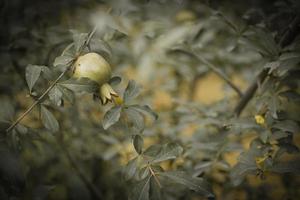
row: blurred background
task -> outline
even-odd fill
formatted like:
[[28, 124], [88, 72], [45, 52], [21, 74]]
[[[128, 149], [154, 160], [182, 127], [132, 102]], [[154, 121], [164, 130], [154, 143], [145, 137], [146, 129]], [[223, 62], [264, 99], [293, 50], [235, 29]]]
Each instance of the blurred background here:
[[[37, 0], [0, 0], [0, 58], [1, 72], [0, 77], [1, 121], [9, 116], [14, 119], [27, 109], [49, 84], [44, 80], [39, 80], [33, 91], [37, 94], [30, 96], [25, 77], [26, 65], [34, 64], [53, 68], [53, 62], [72, 41], [72, 32], [90, 32], [96, 25], [97, 29], [94, 38], [105, 41], [98, 51], [106, 58], [113, 68], [113, 75], [122, 77], [122, 83], [114, 88], [121, 95], [130, 79], [134, 79], [142, 88], [141, 94], [133, 103], [149, 105], [160, 117], [156, 122], [146, 119], [147, 127], [144, 131], [145, 148], [151, 144], [176, 141], [184, 147], [184, 154], [176, 160], [162, 163], [163, 169], [183, 169], [208, 180], [217, 199], [298, 199], [300, 195], [299, 174], [265, 172], [263, 176], [257, 175], [257, 171], [248, 174], [238, 173], [236, 178], [233, 169], [239, 161], [240, 153], [247, 152], [255, 139], [260, 138], [267, 128], [255, 120], [263, 103], [264, 99], [263, 90], [249, 104], [243, 112], [241, 118], [232, 120], [234, 109], [240, 98], [239, 94], [217, 73], [206, 63], [200, 61], [181, 49], [194, 48], [201, 57], [210, 62], [235, 85], [244, 92], [266, 63], [275, 60], [273, 56], [266, 56], [265, 52], [271, 54], [281, 48], [276, 45], [297, 13], [299, 6], [296, 1], [249, 0], [245, 1], [152, 0], [53, 0], [49, 1]], [[66, 102], [64, 106], [56, 106], [53, 111], [61, 127], [61, 134], [64, 139], [63, 147], [57, 144], [56, 137], [43, 128], [37, 108], [23, 119], [18, 129], [11, 134], [1, 133], [0, 140], [0, 199], [73, 199], [97, 199], [94, 193], [100, 193], [103, 199], [126, 199], [131, 186], [122, 177], [124, 168], [130, 159], [136, 154], [132, 145], [131, 131], [117, 125], [108, 130], [103, 130], [101, 122], [104, 114], [112, 105], [103, 106], [88, 94], [77, 95], [72, 106]], [[207, 199], [192, 192], [166, 188], [164, 199]], [[300, 131], [296, 128], [297, 133], [292, 137], [288, 152], [280, 158], [286, 161], [299, 157]], [[288, 112], [287, 118], [296, 121], [296, 127], [299, 119], [299, 96], [297, 101], [290, 104], [278, 103], [279, 108]], [[260, 169], [260, 163], [265, 161], [266, 157], [255, 157], [256, 167]], [[271, 39], [275, 46], [265, 46], [259, 42]], [[294, 41], [289, 43], [289, 49], [300, 49]], [[268, 146], [273, 152], [279, 145], [269, 142]], [[257, 27], [266, 30], [266, 33], [251, 31]], [[230, 123], [235, 127], [227, 131], [225, 126]], [[292, 88], [299, 92], [299, 82]], [[254, 32], [254, 39], [244, 40], [243, 36], [252, 38]], [[299, 164], [293, 167], [299, 172]]]

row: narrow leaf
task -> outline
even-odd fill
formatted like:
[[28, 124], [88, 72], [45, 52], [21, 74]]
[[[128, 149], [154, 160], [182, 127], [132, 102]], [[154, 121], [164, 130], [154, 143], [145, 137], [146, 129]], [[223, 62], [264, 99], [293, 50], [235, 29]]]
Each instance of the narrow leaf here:
[[54, 116], [45, 106], [41, 106], [41, 118], [42, 122], [47, 129], [53, 132], [58, 132], [59, 130], [59, 124], [55, 117]]
[[75, 92], [83, 92], [92, 93], [96, 92], [99, 87], [97, 83], [96, 82], [91, 80], [87, 78], [83, 78], [75, 79], [77, 78], [72, 78], [70, 79], [60, 83], [59, 84]]
[[142, 152], [144, 142], [143, 138], [139, 135], [135, 135], [133, 140], [133, 144], [135, 149], [138, 154], [141, 154]]
[[107, 114], [105, 114], [102, 122], [104, 130], [105, 129], [107, 129], [114, 124], [119, 120], [121, 111], [121, 107], [120, 106], [116, 106], [110, 109], [110, 110], [105, 113]]
[[62, 103], [62, 98], [63, 94], [59, 87], [55, 86], [50, 90], [50, 92], [48, 94], [49, 98], [55, 105], [60, 106]]
[[33, 65], [29, 65], [26, 67], [26, 71], [25, 76], [27, 84], [29, 88], [30, 94], [31, 92], [33, 87], [39, 78], [40, 74], [41, 74], [42, 68], [39, 66]]
[[210, 189], [209, 188], [207, 183], [201, 178], [199, 178], [193, 177], [185, 172], [179, 171], [168, 171], [170, 172], [165, 172], [158, 174], [161, 176], [168, 178], [177, 183], [185, 186], [190, 189], [200, 193], [201, 194], [209, 197], [213, 197], [214, 196]]
[[140, 181], [135, 185], [134, 186], [131, 192], [130, 197], [131, 200], [149, 200], [149, 196], [150, 180], [151, 176], [148, 177]]
[[130, 106], [130, 107], [140, 112], [141, 113], [148, 115], [154, 119], [152, 120], [156, 120], [158, 119], [158, 115], [147, 105], [139, 106], [141, 105], [134, 105]]
[[134, 80], [130, 80], [124, 93], [124, 96], [123, 97], [125, 102], [129, 102], [130, 101], [139, 95], [140, 91], [140, 87], [138, 86]]
[[60, 56], [56, 58], [53, 65], [55, 66], [53, 67], [60, 67], [65, 68], [71, 64], [74, 59], [72, 56], [64, 55], [62, 56]]

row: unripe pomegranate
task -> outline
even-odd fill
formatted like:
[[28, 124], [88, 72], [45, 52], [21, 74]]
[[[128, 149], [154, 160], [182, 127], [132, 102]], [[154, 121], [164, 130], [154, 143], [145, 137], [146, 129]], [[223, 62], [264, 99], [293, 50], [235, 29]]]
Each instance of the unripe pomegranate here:
[[99, 94], [102, 104], [106, 104], [108, 101], [112, 101], [112, 96], [118, 96], [117, 94], [108, 83], [111, 77], [111, 68], [108, 62], [100, 55], [96, 53], [88, 53], [82, 56], [79, 56], [75, 63], [74, 67], [74, 72], [73, 77], [77, 78], [84, 77], [88, 78], [98, 83], [99, 85]]

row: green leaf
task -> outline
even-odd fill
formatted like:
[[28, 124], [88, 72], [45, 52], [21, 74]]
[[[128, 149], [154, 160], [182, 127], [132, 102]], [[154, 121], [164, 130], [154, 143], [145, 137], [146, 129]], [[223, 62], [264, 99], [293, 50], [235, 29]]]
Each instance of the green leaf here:
[[108, 58], [108, 59], [112, 57], [112, 50], [108, 43], [102, 40], [98, 39], [93, 39], [91, 40], [89, 45], [92, 51], [95, 52], [99, 53], [100, 55], [104, 55], [103, 56]]
[[128, 180], [133, 178], [136, 173], [137, 169], [137, 157], [133, 159], [128, 162], [125, 168], [125, 179]]
[[42, 105], [41, 108], [41, 119], [44, 126], [49, 130], [53, 132], [58, 132], [59, 130], [59, 124], [55, 117], [54, 116], [46, 107]]
[[132, 190], [131, 191], [130, 198], [128, 199], [133, 200], [149, 200], [149, 196], [150, 180], [151, 176], [149, 176], [135, 184]]
[[106, 130], [107, 129], [118, 121], [120, 117], [121, 112], [121, 108], [120, 106], [116, 106], [112, 108], [108, 111], [106, 113], [104, 116], [103, 121], [102, 120], [103, 128]]
[[63, 56], [56, 57], [56, 58], [53, 65], [55, 66], [53, 67], [60, 67], [64, 69], [66, 68], [73, 62], [74, 58], [71, 56], [67, 55], [63, 55]]
[[142, 105], [133, 105], [129, 106], [129, 107], [134, 109], [140, 112], [140, 113], [148, 115], [154, 119], [152, 120], [156, 120], [158, 119], [158, 115], [148, 106], [146, 105], [140, 106]]
[[73, 78], [69, 79], [63, 82], [60, 82], [59, 84], [75, 92], [82, 92], [93, 93], [97, 92], [97, 91], [99, 87], [97, 83], [96, 82], [84, 77], [79, 79]]
[[141, 154], [142, 152], [144, 142], [143, 138], [139, 135], [135, 135], [133, 140], [133, 144], [135, 149], [138, 154]]
[[128, 109], [124, 109], [127, 117], [129, 121], [130, 122], [132, 123], [133, 127], [137, 129], [138, 131], [142, 131], [144, 128], [145, 127], [144, 122], [144, 117], [139, 113], [141, 112], [135, 111], [137, 110], [131, 108], [131, 107], [126, 108]]
[[138, 86], [134, 80], [130, 80], [125, 90], [123, 97], [125, 102], [129, 102], [130, 101], [139, 95], [140, 91], [140, 87]]
[[276, 128], [280, 130], [292, 133], [298, 133], [300, 132], [300, 128], [298, 124], [294, 121], [290, 120], [283, 120], [278, 122], [273, 125], [273, 128]]
[[10, 100], [6, 98], [2, 98], [4, 99], [0, 99], [0, 121], [7, 122], [12, 121], [15, 113], [13, 105], [12, 105]]
[[42, 70], [42, 75], [45, 79], [50, 80], [52, 80], [54, 76], [53, 72], [47, 67], [45, 66], [41, 66]]
[[158, 175], [164, 177], [165, 177], [177, 183], [185, 186], [190, 189], [200, 193], [201, 194], [209, 197], [213, 197], [214, 196], [210, 189], [209, 188], [207, 183], [201, 178], [199, 178], [193, 177], [185, 172], [181, 171], [170, 171], [168, 172], [163, 172]]
[[139, 172], [139, 178], [142, 179], [146, 178], [149, 174], [150, 172], [149, 167], [145, 166], [147, 167], [143, 167]]
[[48, 94], [49, 98], [55, 105], [60, 106], [61, 106], [62, 102], [62, 98], [63, 94], [59, 87], [55, 86], [50, 90], [50, 92]]
[[63, 85], [57, 85], [60, 89], [61, 93], [62, 91], [63, 97], [64, 98], [72, 104], [74, 103], [75, 99], [74, 94], [71, 90], [67, 88], [62, 86]]
[[75, 50], [78, 54], [81, 51], [85, 44], [88, 38], [88, 34], [86, 33], [73, 33], [73, 38]]
[[155, 200], [160, 200], [162, 199], [161, 194], [160, 187], [153, 176], [151, 176], [150, 183], [150, 189], [149, 193], [150, 195], [150, 199]]
[[117, 76], [115, 76], [111, 78], [108, 82], [111, 86], [118, 85], [121, 81], [121, 77]]
[[168, 143], [161, 146], [155, 145], [153, 145], [147, 149], [144, 153], [144, 155], [149, 156], [154, 158], [149, 162], [153, 163], [151, 164], [161, 162], [167, 160], [174, 159], [180, 155], [183, 151], [183, 148], [177, 144], [175, 143]]
[[294, 161], [280, 162], [274, 163], [271, 169], [270, 170], [274, 172], [283, 173], [293, 173], [300, 174], [300, 160], [292, 160]]
[[25, 76], [27, 84], [29, 88], [30, 94], [31, 92], [33, 87], [39, 78], [39, 77], [41, 73], [42, 69], [40, 66], [32, 65], [28, 65], [26, 68]]

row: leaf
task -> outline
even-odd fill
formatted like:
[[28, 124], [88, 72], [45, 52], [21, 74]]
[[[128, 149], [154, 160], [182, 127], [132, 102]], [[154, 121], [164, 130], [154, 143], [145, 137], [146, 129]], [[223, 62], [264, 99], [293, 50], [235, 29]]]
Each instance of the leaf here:
[[150, 199], [156, 200], [160, 200], [162, 199], [161, 194], [160, 188], [155, 179], [152, 175], [150, 181], [150, 189], [149, 193], [150, 195]]
[[139, 135], [135, 135], [133, 140], [133, 144], [135, 149], [138, 154], [141, 154], [142, 152], [144, 142], [143, 138]]
[[149, 200], [149, 196], [150, 180], [151, 176], [149, 176], [135, 184], [132, 190], [131, 189], [130, 199], [133, 200]]
[[158, 118], [158, 116], [149, 106], [145, 105], [142, 106], [138, 105], [133, 105], [129, 106], [129, 107], [134, 109], [140, 112], [141, 113], [148, 115], [154, 119], [152, 120], [157, 120]]
[[271, 169], [270, 170], [274, 172], [283, 173], [293, 173], [300, 174], [300, 160], [292, 160], [294, 161], [290, 161], [274, 163]]
[[13, 105], [12, 105], [10, 100], [6, 98], [2, 98], [4, 99], [0, 99], [0, 121], [4, 121], [8, 122], [12, 120], [13, 120], [13, 119], [15, 112]]
[[33, 65], [29, 65], [26, 67], [26, 71], [25, 76], [27, 84], [29, 88], [30, 94], [31, 92], [33, 87], [39, 78], [40, 74], [41, 74], [42, 68], [39, 66]]
[[112, 50], [108, 43], [102, 40], [98, 39], [93, 39], [91, 40], [89, 45], [92, 51], [95, 52], [99, 53], [101, 55], [105, 55], [103, 56], [108, 58], [108, 59], [112, 57]]
[[158, 145], [157, 147], [156, 145], [151, 148], [148, 148], [144, 153], [144, 155], [147, 155], [153, 157], [153, 159], [149, 162], [154, 163], [156, 163], [161, 162], [167, 160], [174, 159], [180, 155], [183, 151], [183, 148], [177, 144], [175, 143], [166, 143], [168, 144], [164, 144], [160, 149]]
[[64, 69], [67, 67], [73, 62], [74, 58], [71, 56], [67, 55], [63, 55], [63, 56], [56, 57], [53, 65], [55, 66], [53, 67], [62, 67]]
[[146, 178], [149, 174], [150, 172], [149, 167], [145, 166], [147, 167], [143, 167], [139, 172], [139, 178], [142, 179]]
[[273, 125], [273, 128], [276, 128], [280, 130], [292, 133], [298, 133], [300, 132], [300, 128], [298, 124], [294, 121], [290, 120], [282, 120], [284, 121], [280, 121]]
[[56, 85], [60, 88], [60, 90], [62, 93], [64, 98], [72, 104], [73, 104], [75, 100], [74, 93], [69, 89], [60, 85]]
[[52, 80], [54, 75], [53, 74], [53, 73], [49, 68], [45, 66], [41, 66], [42, 71], [42, 75], [45, 79], [50, 80]]
[[117, 76], [115, 76], [111, 78], [108, 82], [111, 86], [113, 86], [118, 85], [121, 81], [121, 77]]
[[84, 77], [79, 79], [73, 78], [69, 79], [63, 82], [60, 82], [59, 84], [75, 92], [83, 92], [92, 93], [96, 92], [99, 87], [97, 83], [96, 82]]
[[210, 189], [209, 188], [207, 183], [201, 178], [197, 178], [193, 177], [185, 172], [181, 171], [171, 171], [167, 172], [163, 172], [159, 174], [160, 176], [168, 178], [173, 181], [177, 183], [185, 186], [188, 188], [208, 197], [212, 197], [214, 196]]
[[125, 168], [125, 179], [128, 180], [133, 178], [137, 170], [137, 157], [133, 159], [128, 162]]
[[103, 128], [106, 130], [107, 129], [114, 124], [119, 120], [121, 111], [121, 107], [120, 106], [116, 106], [112, 108], [108, 111], [106, 113], [104, 116], [103, 121], [102, 120]]
[[41, 106], [41, 119], [44, 126], [49, 130], [53, 132], [58, 132], [59, 130], [59, 124], [55, 117], [54, 116], [45, 106]]
[[125, 90], [123, 97], [125, 102], [129, 102], [130, 101], [136, 97], [137, 97], [140, 92], [140, 88], [136, 83], [134, 80], [130, 80]]
[[85, 44], [88, 38], [88, 34], [86, 33], [74, 33], [73, 31], [73, 37], [74, 45], [76, 53], [79, 53], [81, 51]]
[[130, 123], [131, 122], [133, 126], [133, 127], [137, 129], [138, 131], [142, 131], [144, 128], [145, 127], [144, 122], [144, 117], [140, 114], [141, 113], [135, 110], [130, 107], [129, 106], [126, 110], [125, 108], [125, 112]]
[[59, 87], [55, 86], [50, 90], [50, 92], [48, 94], [49, 98], [55, 105], [60, 106], [61, 106], [62, 102], [62, 98], [63, 94]]

